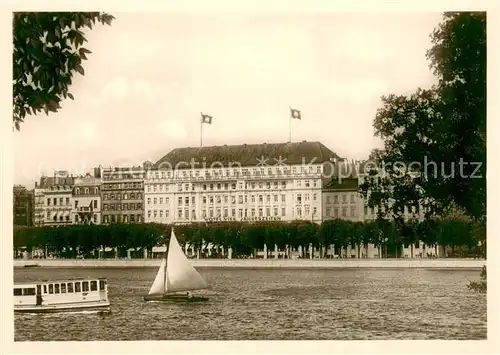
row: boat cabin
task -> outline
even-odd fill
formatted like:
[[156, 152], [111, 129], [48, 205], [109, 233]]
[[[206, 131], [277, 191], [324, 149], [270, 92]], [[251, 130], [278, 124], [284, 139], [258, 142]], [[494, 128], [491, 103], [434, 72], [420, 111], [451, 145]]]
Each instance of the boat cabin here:
[[15, 309], [31, 308], [34, 306], [41, 306], [61, 308], [90, 308], [96, 305], [102, 305], [109, 304], [108, 297], [107, 280], [103, 278], [97, 279], [72, 279], [56, 281], [44, 281], [33, 283], [15, 284], [13, 289], [14, 295], [14, 305]]

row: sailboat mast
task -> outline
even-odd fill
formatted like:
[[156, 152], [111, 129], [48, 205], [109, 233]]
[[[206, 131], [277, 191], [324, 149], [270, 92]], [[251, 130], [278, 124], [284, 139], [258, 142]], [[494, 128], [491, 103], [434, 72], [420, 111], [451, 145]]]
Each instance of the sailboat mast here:
[[164, 275], [164, 282], [163, 293], [165, 296], [165, 292], [167, 285], [167, 273], [168, 255], [168, 246], [166, 242], [165, 244], [166, 248], [165, 253], [165, 258]]

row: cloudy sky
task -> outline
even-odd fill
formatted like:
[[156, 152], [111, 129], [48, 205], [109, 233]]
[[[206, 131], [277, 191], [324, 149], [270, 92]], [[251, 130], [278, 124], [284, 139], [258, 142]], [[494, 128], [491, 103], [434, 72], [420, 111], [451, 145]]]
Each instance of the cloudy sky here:
[[87, 171], [97, 165], [137, 164], [147, 159], [154, 161], [175, 147], [200, 146], [200, 111], [214, 116], [213, 126], [204, 125], [203, 144], [210, 145], [275, 142], [288, 141], [289, 106], [302, 110], [303, 119], [292, 122], [292, 141], [320, 141], [341, 156], [354, 159], [365, 159], [371, 150], [381, 144], [373, 135], [372, 122], [383, 94], [408, 93], [420, 86], [427, 87], [435, 81], [424, 54], [431, 45], [429, 35], [441, 20], [440, 13], [379, 13], [278, 13], [274, 14], [254, 13], [114, 13], [116, 19], [111, 26], [98, 26], [88, 34], [88, 48], [93, 52], [84, 66], [85, 77], [77, 75], [72, 88], [76, 100], [64, 101], [62, 109], [57, 114], [29, 117], [15, 136], [15, 183], [30, 184], [42, 173], [51, 174], [55, 170], [68, 170], [76, 174]]

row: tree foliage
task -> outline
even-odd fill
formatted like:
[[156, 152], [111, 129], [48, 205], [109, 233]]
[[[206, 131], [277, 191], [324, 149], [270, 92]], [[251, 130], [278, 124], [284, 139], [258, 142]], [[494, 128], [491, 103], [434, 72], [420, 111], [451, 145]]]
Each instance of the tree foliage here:
[[[218, 248], [232, 248], [234, 257], [253, 255], [256, 249], [262, 250], [265, 243], [270, 252], [276, 244], [282, 251], [287, 247], [307, 249], [312, 245], [319, 249], [326, 248], [333, 245], [339, 249], [357, 245], [357, 253], [360, 254], [360, 248], [369, 244], [391, 246], [398, 249], [404, 244], [410, 245], [421, 240], [429, 246], [439, 244], [463, 248], [466, 254], [479, 256], [476, 248], [477, 240], [473, 231], [473, 222], [459, 220], [428, 220], [420, 223], [416, 222], [400, 223], [395, 221], [379, 220], [364, 223], [347, 221], [338, 219], [325, 221], [321, 226], [307, 221], [297, 221], [290, 223], [269, 222], [255, 223], [232, 223], [196, 224], [176, 226], [175, 231], [181, 245], [190, 244], [200, 254], [206, 253], [209, 243]], [[144, 249], [151, 250], [153, 246], [168, 242], [172, 226], [149, 223], [130, 225], [121, 224], [103, 225], [79, 225], [55, 227], [33, 227], [15, 228], [14, 233], [14, 248], [21, 249], [48, 248], [60, 256], [75, 257], [77, 249], [85, 255], [90, 255], [94, 251], [103, 247], [117, 248], [120, 255], [124, 255], [128, 249]]]
[[13, 126], [18, 130], [27, 115], [43, 112], [57, 112], [63, 99], [75, 97], [69, 91], [75, 71], [84, 76], [83, 62], [91, 51], [82, 46], [87, 41], [84, 31], [87, 28], [91, 29], [97, 23], [111, 25], [114, 16], [106, 13], [92, 12], [16, 12], [13, 16]]
[[433, 47], [426, 53], [439, 84], [428, 89], [419, 88], [409, 96], [392, 94], [382, 97], [382, 106], [377, 112], [374, 122], [375, 135], [383, 139], [384, 149], [373, 152], [371, 158], [379, 164], [378, 169], [372, 169], [369, 177], [361, 185], [361, 190], [371, 206], [388, 205], [388, 213], [397, 218], [403, 217], [405, 207], [424, 206], [427, 217], [442, 213], [453, 205], [475, 219], [486, 215], [486, 13], [478, 12], [444, 13], [442, 22], [431, 36]]

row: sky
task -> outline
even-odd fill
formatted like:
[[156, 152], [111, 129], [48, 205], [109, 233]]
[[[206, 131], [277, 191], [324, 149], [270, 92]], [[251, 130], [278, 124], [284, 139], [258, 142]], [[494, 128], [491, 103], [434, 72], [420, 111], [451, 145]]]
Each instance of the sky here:
[[176, 147], [200, 146], [200, 111], [213, 116], [213, 125], [203, 125], [203, 145], [272, 143], [289, 141], [289, 106], [301, 110], [302, 120], [292, 120], [292, 141], [320, 141], [337, 154], [348, 159], [366, 159], [371, 150], [381, 146], [380, 140], [374, 137], [372, 122], [381, 103], [380, 96], [391, 94], [407, 94], [421, 87], [428, 87], [436, 82], [424, 53], [432, 46], [429, 35], [441, 20], [441, 13], [390, 12], [368, 13], [165, 13], [112, 13], [116, 17], [111, 26], [97, 26], [88, 33], [87, 48], [93, 52], [84, 63], [85, 76], [75, 75], [71, 89], [76, 100], [63, 100], [62, 109], [56, 114], [29, 116], [14, 137], [14, 183], [32, 186], [42, 173], [52, 175], [55, 170], [66, 170], [74, 174], [82, 174], [99, 165], [108, 166], [139, 164], [146, 160], [155, 161]]

